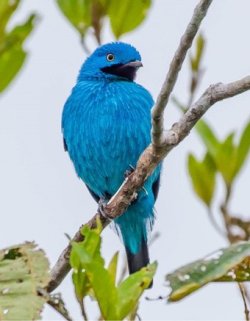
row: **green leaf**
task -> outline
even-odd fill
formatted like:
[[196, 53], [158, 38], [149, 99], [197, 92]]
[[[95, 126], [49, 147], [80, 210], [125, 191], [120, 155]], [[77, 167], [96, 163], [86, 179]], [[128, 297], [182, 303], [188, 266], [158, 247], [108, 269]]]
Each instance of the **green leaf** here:
[[239, 173], [239, 172], [243, 165], [246, 159], [249, 154], [250, 148], [250, 122], [248, 122], [241, 136], [238, 147], [237, 148], [237, 158], [235, 170], [235, 174]]
[[208, 123], [203, 120], [199, 120], [195, 127], [196, 130], [202, 140], [208, 151], [211, 155], [214, 158], [217, 152], [218, 148], [220, 144], [219, 140], [217, 138], [212, 129], [208, 124]]
[[0, 55], [0, 74], [4, 76], [0, 76], [0, 93], [4, 91], [8, 85], [9, 85], [21, 68], [25, 60], [26, 56], [26, 54], [21, 47], [15, 47], [6, 51]]
[[91, 283], [96, 298], [102, 315], [105, 320], [120, 320], [118, 313], [118, 307], [119, 307], [117, 291], [114, 282], [107, 269], [103, 268], [105, 267], [99, 263], [94, 262], [86, 265], [87, 273]]
[[[240, 263], [231, 269], [224, 275], [215, 281], [218, 282], [243, 282], [250, 281], [250, 257], [248, 256]], [[240, 249], [239, 247], [238, 251]]]
[[12, 0], [14, 1], [6, 0], [1, 0], [0, 3], [0, 41], [5, 31], [6, 26], [9, 21], [10, 18], [20, 4], [20, 0]]
[[15, 27], [7, 34], [5, 34], [4, 38], [0, 42], [0, 74], [2, 75], [0, 78], [0, 93], [9, 85], [19, 71], [23, 65], [26, 58], [27, 54], [22, 47], [23, 43], [30, 34], [34, 27], [36, 17], [33, 13], [27, 20], [27, 21], [22, 24]]
[[101, 242], [100, 237], [101, 228], [100, 224], [96, 224], [99, 226], [95, 229], [91, 230], [85, 227], [83, 228], [82, 233], [84, 236], [84, 241], [80, 243], [72, 242], [72, 249], [70, 257], [70, 263], [73, 270], [72, 278], [75, 289], [76, 297], [80, 303], [87, 294], [92, 295], [90, 281], [85, 269], [85, 263], [91, 263], [94, 258], [96, 262], [98, 262], [102, 265], [104, 265], [104, 261], [100, 253], [100, 246]]
[[119, 319], [121, 320], [125, 318], [128, 314], [136, 308], [138, 301], [144, 290], [148, 288], [151, 283], [157, 268], [157, 263], [155, 262], [143, 268], [139, 271], [131, 275], [119, 285], [118, 289], [119, 305]]
[[[198, 260], [180, 268], [166, 276], [166, 280], [170, 283], [171, 292], [168, 298], [169, 301], [177, 301], [202, 287], [210, 282], [217, 281], [250, 281], [249, 265], [242, 264], [246, 258], [248, 263], [250, 259], [250, 242], [241, 242], [243, 243], [234, 244], [227, 248], [215, 252], [200, 260]], [[242, 276], [238, 278], [239, 274]]]
[[234, 143], [234, 139], [235, 133], [230, 133], [226, 138], [219, 146], [217, 152], [215, 156], [215, 159], [217, 170], [221, 173], [224, 180], [229, 187], [232, 183], [235, 177], [235, 171], [237, 160], [237, 149]]
[[201, 60], [204, 50], [205, 42], [204, 38], [202, 34], [199, 34], [196, 40], [196, 50], [195, 55], [190, 57], [190, 61], [191, 67], [193, 72], [198, 72], [200, 68], [200, 64]]
[[[117, 293], [113, 276], [110, 273], [104, 266], [104, 261], [100, 254], [101, 239], [100, 237], [101, 229], [100, 225], [98, 228], [92, 230], [85, 226], [82, 232], [84, 236], [84, 241], [80, 243], [73, 243], [70, 259], [71, 266], [73, 267], [73, 280], [75, 287], [77, 297], [81, 299], [85, 296], [92, 290], [100, 308], [103, 317], [107, 320], [114, 320], [118, 319], [116, 309]], [[80, 283], [83, 281], [85, 282], [84, 286]]]
[[215, 186], [215, 180], [216, 170], [213, 162], [209, 154], [207, 153], [202, 161], [200, 162], [196, 159], [194, 155], [190, 154], [188, 158], [188, 168], [192, 183], [194, 189], [196, 193], [203, 202], [209, 207], [210, 207], [213, 198]]
[[242, 167], [249, 153], [250, 149], [250, 121], [246, 126], [241, 136], [238, 146], [234, 143], [234, 139], [235, 133], [229, 134], [224, 141], [220, 142], [216, 137], [210, 126], [204, 120], [200, 120], [195, 127], [199, 135], [207, 149], [208, 152], [211, 156], [211, 158], [214, 163], [216, 167], [218, 172], [220, 172], [224, 180], [227, 185], [231, 185]]
[[89, 26], [91, 26], [91, 5], [93, 1], [91, 0], [57, 0], [57, 3], [62, 12], [67, 18], [72, 25], [77, 29], [82, 36], [84, 35]]
[[116, 283], [117, 267], [119, 252], [116, 252], [112, 258], [108, 266], [108, 268], [107, 268], [114, 282], [115, 283]]
[[17, 45], [18, 46], [22, 45], [23, 43], [33, 30], [36, 22], [38, 19], [38, 18], [35, 14], [31, 14], [28, 18], [23, 24], [15, 26], [5, 37], [5, 44], [7, 49], [9, 48]]
[[37, 294], [37, 288], [39, 287], [43, 288], [47, 286], [49, 281], [49, 263], [43, 251], [37, 248], [34, 243], [27, 243], [15, 246], [0, 251], [0, 320], [31, 320], [40, 319], [40, 314], [45, 302], [45, 298]]
[[91, 230], [87, 227], [83, 228], [84, 241], [79, 243], [73, 243], [70, 259], [70, 263], [73, 268], [73, 280], [77, 297], [80, 304], [85, 295], [90, 295], [97, 300], [101, 313], [103, 319], [108, 320], [121, 320], [134, 310], [138, 303], [138, 301], [145, 288], [152, 282], [152, 278], [156, 268], [156, 264], [153, 264], [130, 276], [117, 287], [116, 288], [115, 282], [118, 253], [115, 254], [107, 268], [105, 268], [105, 263], [100, 253], [101, 241], [100, 235], [101, 231], [100, 223], [97, 229]]
[[72, 278], [75, 289], [75, 293], [78, 301], [81, 303], [83, 299], [89, 292], [91, 288], [87, 275], [81, 264], [81, 263], [79, 255], [79, 251], [82, 252], [79, 248], [80, 246], [79, 244], [75, 243], [72, 244], [72, 249], [70, 257], [70, 263], [73, 270]]
[[151, 6], [151, 0], [126, 0], [120, 1], [114, 0], [110, 0], [108, 8], [108, 15], [110, 20], [111, 28], [117, 40], [124, 34], [133, 30], [139, 26], [143, 22], [146, 17]]
[[101, 34], [103, 23], [103, 19], [107, 14], [107, 9], [109, 5], [109, 0], [57, 0], [57, 4], [64, 15], [73, 26], [73, 27], [77, 29], [80, 34], [83, 43], [84, 38], [89, 28], [93, 28], [94, 33], [92, 33], [96, 39], [98, 44], [102, 43], [101, 42]]

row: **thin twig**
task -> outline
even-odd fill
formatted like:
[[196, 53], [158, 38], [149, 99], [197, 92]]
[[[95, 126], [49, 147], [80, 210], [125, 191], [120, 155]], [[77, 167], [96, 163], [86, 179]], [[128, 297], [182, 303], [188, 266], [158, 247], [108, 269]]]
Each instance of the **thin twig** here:
[[47, 292], [52, 292], [62, 281], [71, 269], [69, 262], [69, 258], [71, 250], [71, 243], [74, 242], [79, 242], [83, 241], [83, 237], [81, 232], [82, 228], [86, 225], [93, 229], [97, 227], [97, 220], [100, 220], [102, 224], [103, 230], [109, 223], [109, 221], [102, 216], [98, 213], [86, 223], [87, 224], [81, 226], [73, 238], [71, 242], [69, 242], [68, 246], [63, 250], [56, 263], [51, 272], [51, 280], [47, 288]]
[[145, 297], [145, 300], [149, 301], [153, 301], [166, 300], [167, 296], [163, 296], [161, 295], [155, 298]]
[[239, 289], [241, 294], [244, 305], [245, 319], [246, 321], [250, 321], [249, 316], [249, 312], [246, 300], [246, 293], [244, 285], [242, 283], [238, 282]]
[[152, 143], [157, 147], [161, 145], [164, 138], [163, 136], [164, 128], [163, 122], [164, 120], [163, 113], [176, 82], [179, 72], [180, 71], [188, 50], [192, 45], [192, 43], [199, 29], [200, 25], [206, 14], [212, 1], [213, 0], [201, 0], [195, 9], [192, 17], [181, 39], [178, 47], [171, 62], [167, 75], [155, 105], [152, 111]]
[[88, 57], [89, 53], [90, 55], [90, 51], [86, 43], [85, 39], [85, 35], [82, 34], [80, 38], [80, 42], [84, 51]]
[[219, 234], [224, 238], [227, 236], [225, 231], [221, 228], [217, 222], [211, 209], [212, 208], [208, 208], [208, 216], [209, 218], [211, 223], [215, 229], [218, 233]]
[[82, 299], [81, 303], [79, 300], [80, 308], [81, 306], [81, 311], [84, 321], [88, 321], [88, 317], [85, 309], [84, 301]]
[[68, 321], [72, 321], [73, 319], [71, 318], [63, 300], [60, 293], [58, 293], [51, 295], [47, 293], [47, 291], [41, 288], [38, 288], [37, 290], [38, 294], [45, 298], [46, 301], [48, 305], [49, 305], [61, 315], [64, 319]]
[[142, 321], [142, 319], [138, 313], [137, 312], [136, 316], [138, 320], [138, 321]]
[[[233, 221], [235, 218], [230, 215], [229, 210], [229, 204], [232, 193], [232, 188], [230, 185], [226, 185], [226, 193], [224, 201], [220, 207], [223, 219], [224, 219], [224, 224], [226, 229], [228, 241], [231, 243], [244, 239], [244, 236], [243, 238], [239, 235], [235, 235], [232, 231]], [[249, 316], [249, 310], [247, 304], [247, 300], [249, 303], [249, 296], [244, 284], [238, 281], [238, 285], [241, 295], [244, 306], [245, 319], [246, 321], [250, 321]]]

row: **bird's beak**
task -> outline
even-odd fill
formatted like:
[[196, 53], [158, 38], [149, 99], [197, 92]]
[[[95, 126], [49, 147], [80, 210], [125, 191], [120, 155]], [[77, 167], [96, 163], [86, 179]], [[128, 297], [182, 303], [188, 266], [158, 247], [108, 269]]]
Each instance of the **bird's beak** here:
[[136, 61], [131, 61], [125, 64], [119, 64], [106, 67], [101, 70], [106, 73], [111, 74], [125, 78], [131, 81], [132, 81], [135, 79], [136, 73], [139, 68], [143, 66], [142, 62], [138, 60], [134, 60]]
[[128, 63], [123, 65], [122, 67], [126, 67], [125, 68], [127, 67], [139, 69], [141, 67], [143, 67], [143, 65], [141, 61], [137, 60], [136, 61], [132, 61]]

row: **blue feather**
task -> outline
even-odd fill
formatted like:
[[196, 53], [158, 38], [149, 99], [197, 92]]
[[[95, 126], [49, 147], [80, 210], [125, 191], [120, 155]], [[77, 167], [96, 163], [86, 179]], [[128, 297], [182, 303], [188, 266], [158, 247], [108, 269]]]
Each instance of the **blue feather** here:
[[[137, 62], [141, 60], [139, 53], [131, 46], [120, 42], [105, 45], [97, 49], [86, 61], [81, 68], [76, 85], [73, 90], [64, 107], [62, 119], [62, 128], [69, 155], [74, 165], [77, 174], [97, 197], [102, 198], [113, 195], [123, 182], [125, 173], [131, 166], [135, 167], [141, 153], [150, 144], [151, 114], [151, 109], [153, 105], [153, 100], [149, 92], [143, 87], [131, 80], [131, 76], [139, 64], [131, 64], [131, 62]], [[154, 219], [154, 213], [153, 209], [156, 197], [153, 186], [159, 179], [160, 167], [158, 167], [145, 183], [145, 190], [140, 191], [137, 200], [132, 203], [124, 214], [114, 221], [120, 231], [126, 248], [130, 253], [135, 254], [139, 252], [143, 243], [147, 242], [148, 230], [152, 227]], [[112, 54], [114, 58], [111, 62], [107, 60], [107, 54]]]

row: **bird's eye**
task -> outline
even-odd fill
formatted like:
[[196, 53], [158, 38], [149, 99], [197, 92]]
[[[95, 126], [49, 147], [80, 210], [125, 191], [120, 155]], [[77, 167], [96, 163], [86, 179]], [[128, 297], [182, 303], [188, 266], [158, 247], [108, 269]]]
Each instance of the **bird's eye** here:
[[106, 55], [107, 60], [111, 62], [112, 61], [116, 58], [115, 57], [113, 54], [109, 53], [108, 55], [107, 53], [107, 57]]

